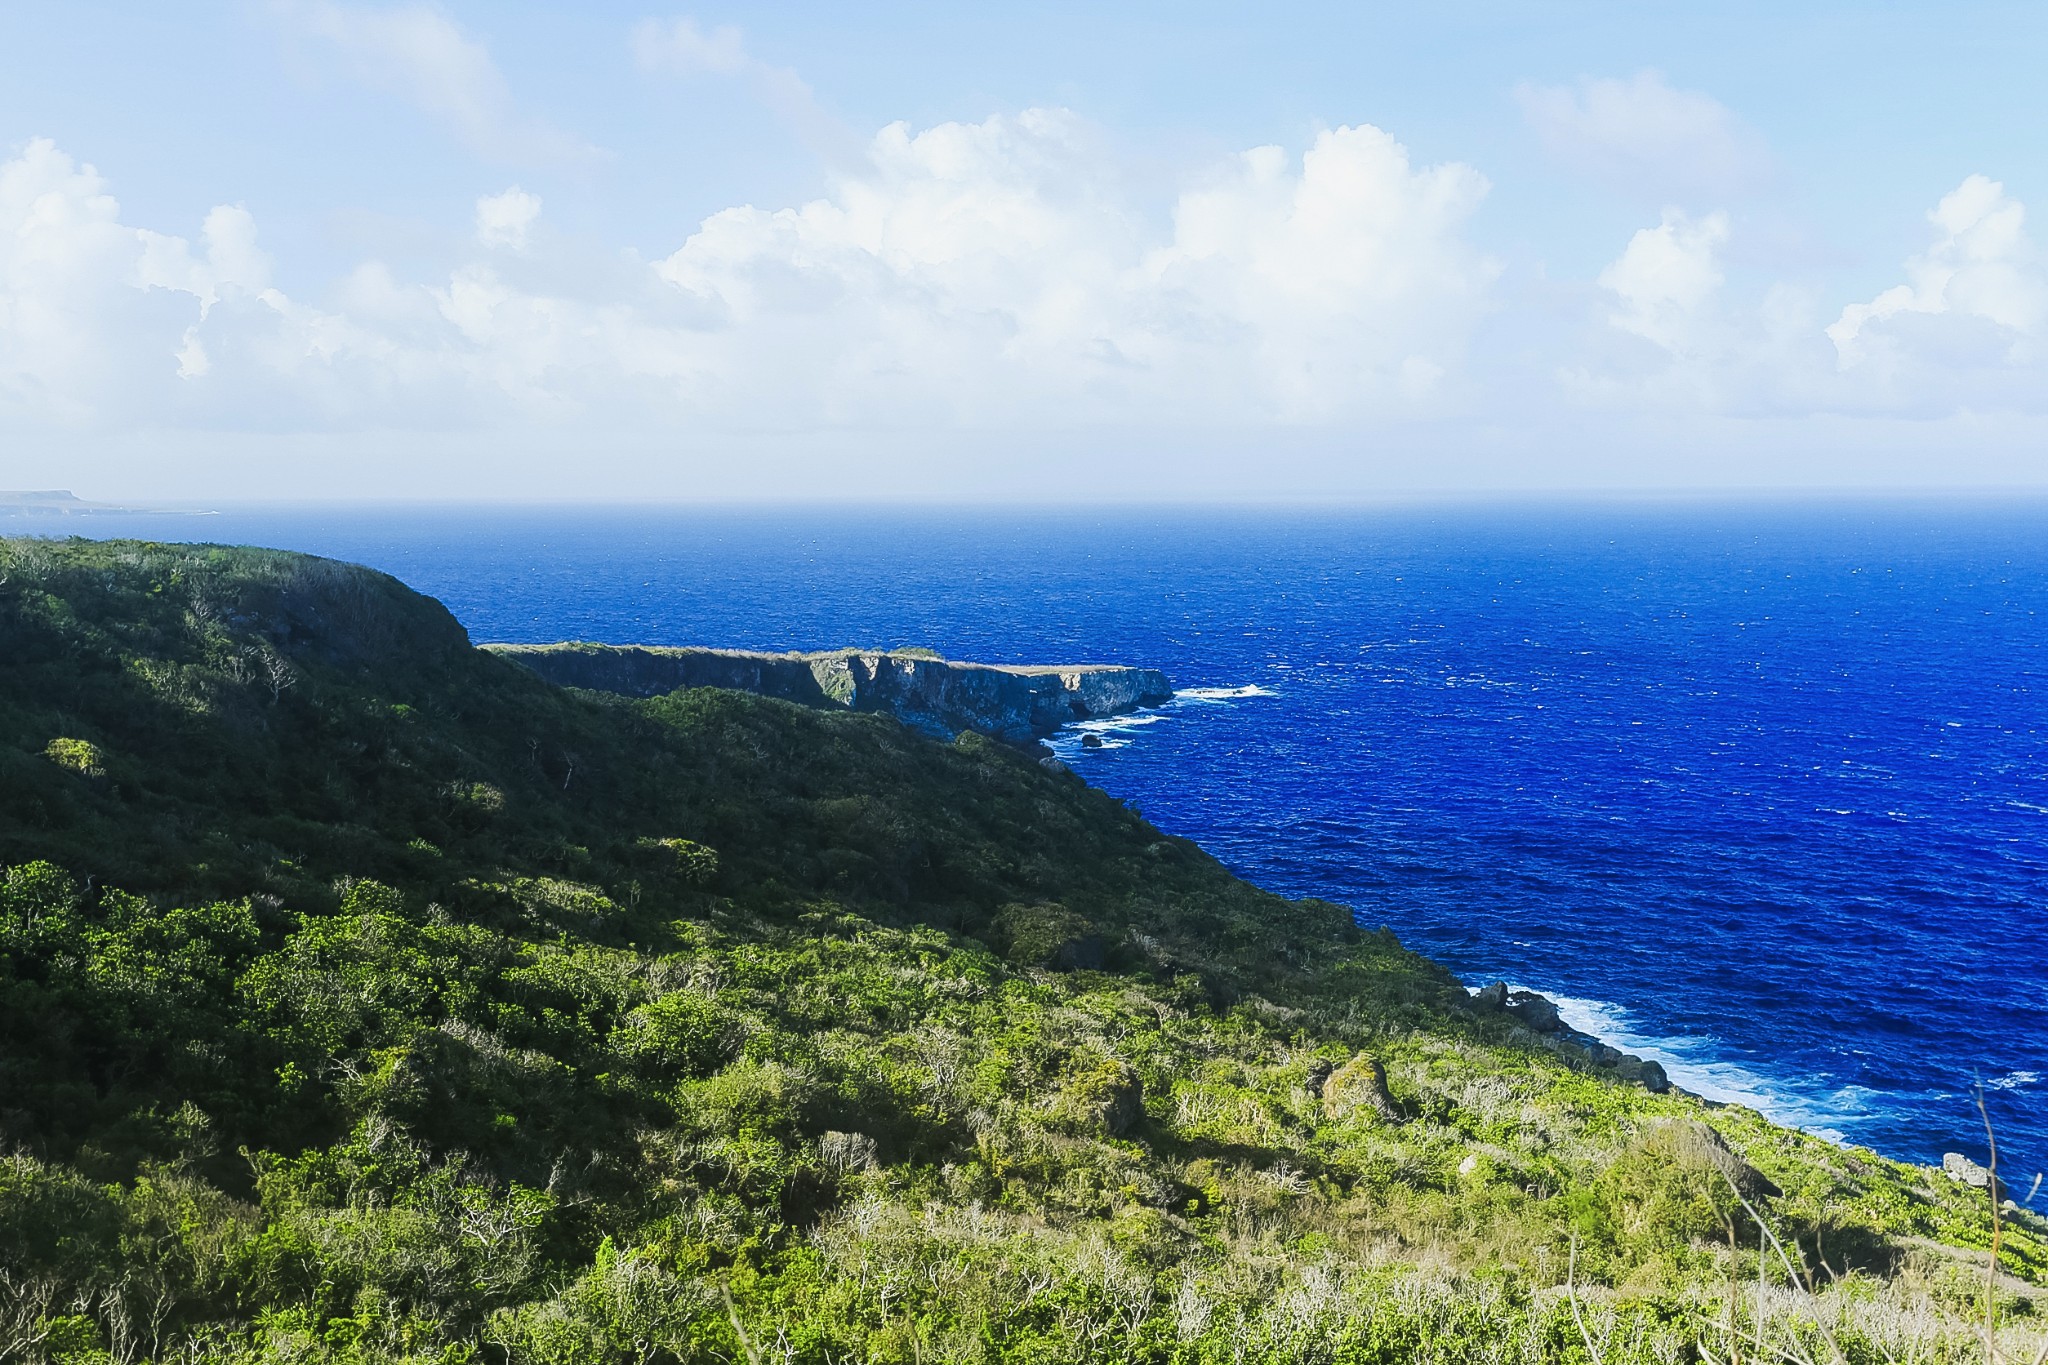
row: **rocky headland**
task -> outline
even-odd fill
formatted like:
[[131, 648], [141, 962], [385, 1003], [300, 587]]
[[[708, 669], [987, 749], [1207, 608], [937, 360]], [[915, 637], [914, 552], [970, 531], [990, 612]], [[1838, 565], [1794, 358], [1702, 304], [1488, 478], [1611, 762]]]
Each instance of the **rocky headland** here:
[[922, 732], [949, 739], [969, 729], [1012, 744], [1028, 745], [1075, 720], [1121, 714], [1170, 700], [1174, 690], [1159, 670], [1107, 665], [1000, 666], [958, 662], [919, 652], [855, 650], [778, 654], [716, 649], [565, 643], [539, 646], [491, 645], [484, 647], [558, 685], [644, 698], [700, 686], [739, 690], [813, 706], [889, 713]]

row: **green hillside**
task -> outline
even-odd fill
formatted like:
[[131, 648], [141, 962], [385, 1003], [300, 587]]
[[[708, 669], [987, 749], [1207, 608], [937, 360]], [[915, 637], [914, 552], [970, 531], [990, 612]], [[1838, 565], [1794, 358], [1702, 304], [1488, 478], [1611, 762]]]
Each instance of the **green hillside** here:
[[641, 701], [563, 690], [478, 649], [441, 606], [372, 571], [277, 551], [0, 539], [0, 1361], [1029, 1361], [1984, 1360], [1987, 1310], [2007, 1360], [2044, 1350], [2048, 1237], [2024, 1212], [1999, 1228], [2001, 1276], [1988, 1278], [1991, 1201], [1934, 1173], [1592, 1073], [1500, 1014], [1475, 1010], [1450, 974], [1330, 904], [1269, 896], [1081, 781], [971, 733], [942, 745], [889, 720], [707, 689]]

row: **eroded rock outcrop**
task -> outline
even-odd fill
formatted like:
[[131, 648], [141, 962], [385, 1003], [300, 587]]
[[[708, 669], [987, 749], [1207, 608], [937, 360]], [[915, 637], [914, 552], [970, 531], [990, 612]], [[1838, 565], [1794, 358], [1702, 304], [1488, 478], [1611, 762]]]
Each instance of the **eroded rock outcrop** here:
[[1333, 1118], [1341, 1119], [1362, 1111], [1373, 1115], [1382, 1121], [1398, 1125], [1405, 1121], [1405, 1114], [1389, 1089], [1383, 1063], [1362, 1052], [1328, 1075], [1321, 1083], [1321, 1097], [1325, 1111]]
[[1173, 686], [1159, 670], [1103, 665], [1016, 667], [961, 663], [913, 653], [847, 651], [807, 654], [773, 654], [708, 649], [570, 644], [540, 646], [491, 645], [487, 648], [559, 685], [647, 698], [694, 686], [730, 688], [811, 705], [890, 713], [917, 729], [946, 739], [970, 729], [1013, 743], [1028, 743], [1074, 720], [1117, 714], [1170, 700]]
[[[1950, 1180], [1977, 1190], [1989, 1190], [1996, 1178], [1989, 1168], [1960, 1153], [1950, 1152], [1944, 1154], [1941, 1168], [1945, 1176]], [[2006, 1188], [2003, 1181], [1998, 1181], [1997, 1197], [2004, 1199]]]

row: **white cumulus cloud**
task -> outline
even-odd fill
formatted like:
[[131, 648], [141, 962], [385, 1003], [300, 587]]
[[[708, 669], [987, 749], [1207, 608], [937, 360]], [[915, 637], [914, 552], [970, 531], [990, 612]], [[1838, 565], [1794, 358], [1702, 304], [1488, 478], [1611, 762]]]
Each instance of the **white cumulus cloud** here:
[[1653, 362], [1619, 353], [1566, 368], [1568, 388], [1601, 401], [1755, 415], [1909, 416], [1936, 420], [1974, 412], [2038, 413], [2048, 408], [2048, 274], [2025, 228], [2025, 208], [1998, 183], [1980, 175], [1968, 178], [1929, 212], [1932, 242], [1904, 264], [1905, 280], [1866, 301], [1828, 307], [1812, 284], [1780, 279], [1730, 284], [1722, 260], [1733, 233], [1726, 213], [1693, 216], [1667, 209], [1659, 225], [1639, 230], [1597, 281], [1615, 305], [1606, 312], [1612, 327], [1654, 343], [1663, 353]]
[[2001, 348], [2013, 359], [2025, 353], [2019, 342], [2038, 334], [2048, 314], [2048, 278], [2025, 226], [2025, 206], [2008, 194], [2002, 183], [1974, 174], [1941, 200], [1928, 217], [1937, 232], [1928, 250], [1905, 263], [1906, 282], [1885, 290], [1867, 303], [1850, 304], [1827, 330], [1846, 368], [1887, 350], [1896, 363], [1901, 349], [1911, 344], [1894, 324], [1944, 315], [1991, 325], [2009, 344]]
[[715, 215], [658, 269], [684, 292], [715, 305], [733, 338], [731, 384], [794, 367], [812, 372], [806, 389], [841, 416], [894, 404], [985, 417], [1008, 410], [1164, 418], [1200, 411], [1241, 419], [1319, 419], [1415, 398], [1456, 362], [1498, 267], [1464, 241], [1463, 226], [1487, 189], [1484, 179], [1465, 165], [1413, 168], [1400, 144], [1375, 127], [1330, 129], [1297, 159], [1278, 147], [1258, 148], [1203, 176], [1173, 204], [1170, 233], [1159, 235], [1083, 122], [1063, 110], [1033, 110], [976, 124], [948, 123], [917, 133], [895, 124], [874, 138], [864, 172], [843, 177], [829, 196], [794, 209], [735, 208]]
[[179, 377], [192, 380], [209, 372], [212, 362], [200, 333], [200, 326], [221, 298], [223, 290], [234, 289], [251, 296], [265, 297], [271, 268], [269, 257], [257, 246], [255, 220], [243, 205], [222, 205], [210, 211], [200, 229], [205, 254], [195, 257], [186, 240], [139, 229], [136, 234], [143, 247], [134, 282], [146, 289], [164, 289], [187, 293], [198, 300], [198, 319], [183, 332], [177, 353]]
[[516, 185], [498, 194], [480, 197], [476, 202], [475, 226], [478, 243], [486, 247], [505, 247], [517, 251], [527, 248], [530, 229], [541, 213], [542, 203], [539, 197], [523, 190]]
[[1629, 236], [1599, 275], [1548, 295], [1576, 301], [1546, 316], [1470, 238], [1488, 182], [1464, 163], [1420, 164], [1384, 129], [1330, 127], [1297, 147], [1264, 146], [1184, 169], [1165, 193], [1125, 164], [1108, 138], [1070, 110], [1034, 109], [972, 121], [882, 128], [807, 203], [723, 208], [651, 258], [540, 230], [541, 198], [515, 185], [475, 198], [469, 231], [445, 237], [436, 267], [369, 259], [287, 295], [249, 209], [224, 203], [178, 231], [127, 222], [104, 177], [45, 140], [0, 159], [0, 435], [59, 429], [130, 435], [410, 433], [422, 450], [469, 432], [480, 450], [514, 431], [539, 448], [571, 431], [665, 450], [682, 437], [761, 450], [838, 439], [871, 451], [950, 444], [969, 431], [1010, 453], [1066, 444], [1068, 478], [1123, 433], [1158, 449], [1233, 445], [1247, 432], [1349, 450], [1358, 435], [1427, 428], [1449, 442], [1515, 427], [1533, 442], [1578, 420], [1963, 418], [2044, 410], [2048, 280], [2018, 202], [1995, 181], [1973, 175], [1933, 209], [1929, 245], [1903, 265], [1903, 282], [1845, 308], [1819, 281], [1762, 278], [1729, 213], [1670, 209]]
[[1702, 92], [1675, 89], [1659, 72], [1647, 70], [1627, 79], [1607, 78], [1583, 82], [1577, 87], [1523, 85], [1515, 91], [1525, 116], [1547, 151], [1564, 165], [1623, 190], [1655, 200], [1716, 200], [1753, 191], [1770, 177], [1772, 162], [1763, 138], [1724, 105]]
[[266, 295], [270, 263], [256, 244], [253, 218], [240, 206], [219, 206], [206, 215], [197, 254], [186, 239], [124, 225], [117, 202], [98, 172], [40, 138], [0, 165], [0, 409], [66, 423], [101, 421], [139, 402], [177, 402], [169, 383], [177, 378], [198, 379], [211, 365], [198, 327], [223, 300], [248, 301]]
[[1603, 270], [1597, 283], [1615, 295], [1621, 307], [1609, 319], [1616, 326], [1674, 352], [1686, 351], [1695, 342], [1704, 314], [1725, 280], [1717, 255], [1730, 236], [1727, 215], [1717, 212], [1696, 220], [1676, 210], [1667, 210], [1658, 227], [1641, 229], [1633, 235], [1622, 255]]
[[484, 425], [536, 414], [664, 423], [682, 417], [735, 430], [811, 426], [1162, 424], [1328, 422], [1424, 406], [1461, 361], [1498, 269], [1463, 234], [1487, 184], [1465, 165], [1415, 166], [1395, 139], [1373, 127], [1332, 128], [1299, 154], [1263, 147], [1191, 175], [1176, 200], [1148, 201], [1086, 122], [1064, 110], [1032, 110], [973, 123], [885, 127], [827, 196], [788, 209], [732, 208], [710, 215], [675, 251], [653, 263], [533, 236], [541, 201], [517, 186], [476, 200], [473, 245], [438, 278], [402, 279], [381, 261], [365, 261], [314, 303], [279, 292], [246, 209], [216, 208], [192, 241], [126, 225], [98, 174], [40, 142], [0, 170], [0, 392], [18, 408], [92, 414], [95, 421], [293, 428]]

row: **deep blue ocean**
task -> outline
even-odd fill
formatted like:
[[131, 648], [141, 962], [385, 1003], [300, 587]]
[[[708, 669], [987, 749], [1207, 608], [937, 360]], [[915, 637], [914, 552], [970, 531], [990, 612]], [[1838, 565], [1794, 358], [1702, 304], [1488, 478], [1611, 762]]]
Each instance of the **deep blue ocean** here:
[[1071, 732], [1056, 745], [1082, 775], [1271, 890], [1339, 900], [1477, 984], [1498, 977], [1558, 997], [1570, 1022], [1662, 1062], [1688, 1088], [1901, 1157], [1936, 1162], [1946, 1149], [1986, 1155], [1971, 1087], [1983, 1084], [2009, 1175], [2023, 1188], [2048, 1159], [2048, 502], [1420, 506], [1336, 512], [834, 510], [242, 510], [204, 519], [116, 517], [66, 525], [96, 534], [259, 543], [333, 554], [388, 570], [447, 603], [478, 641], [594, 640], [775, 649], [915, 645], [986, 662], [1109, 662], [1161, 666], [1187, 694], [1163, 710], [1100, 724], [1106, 746], [1086, 751]]

